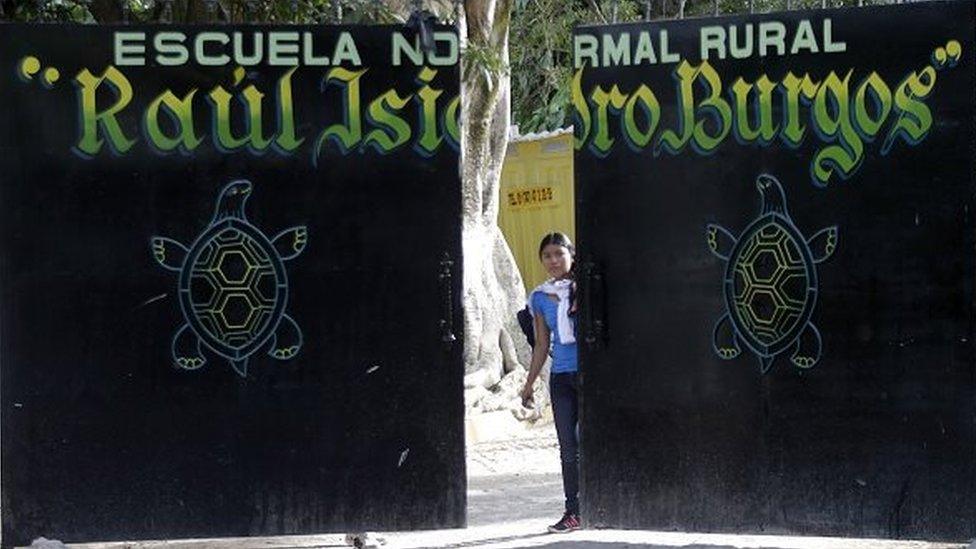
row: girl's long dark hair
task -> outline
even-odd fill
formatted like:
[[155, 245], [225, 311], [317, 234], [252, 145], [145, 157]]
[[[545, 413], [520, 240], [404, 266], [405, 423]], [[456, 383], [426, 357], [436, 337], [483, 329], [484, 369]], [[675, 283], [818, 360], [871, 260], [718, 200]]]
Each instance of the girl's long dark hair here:
[[572, 280], [570, 295], [571, 310], [569, 314], [570, 317], [575, 317], [579, 305], [578, 296], [576, 290], [576, 264], [576, 250], [569, 236], [564, 233], [558, 232], [552, 232], [544, 236], [540, 242], [539, 251], [539, 256], [541, 260], [542, 253], [546, 246], [553, 244], [559, 246], [564, 247], [569, 251], [572, 261], [568, 277]]
[[574, 280], [576, 279], [576, 252], [575, 247], [568, 235], [561, 232], [553, 232], [545, 235], [540, 242], [538, 254], [541, 260], [542, 253], [545, 247], [552, 244], [566, 248], [569, 252], [572, 260], [569, 277]]

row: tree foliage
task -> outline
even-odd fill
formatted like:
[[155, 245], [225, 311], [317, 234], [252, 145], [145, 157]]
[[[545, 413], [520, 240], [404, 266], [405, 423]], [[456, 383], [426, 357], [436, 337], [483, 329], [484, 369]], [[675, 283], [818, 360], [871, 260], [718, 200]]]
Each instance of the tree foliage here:
[[257, 0], [0, 0], [0, 19], [19, 21], [70, 22], [85, 23], [148, 23], [161, 22], [184, 23], [215, 22], [242, 23], [304, 23], [311, 24], [402, 23], [418, 3], [445, 20], [454, 20], [454, 2], [450, 0], [425, 0], [419, 3], [412, 0], [279, 0], [275, 1]]

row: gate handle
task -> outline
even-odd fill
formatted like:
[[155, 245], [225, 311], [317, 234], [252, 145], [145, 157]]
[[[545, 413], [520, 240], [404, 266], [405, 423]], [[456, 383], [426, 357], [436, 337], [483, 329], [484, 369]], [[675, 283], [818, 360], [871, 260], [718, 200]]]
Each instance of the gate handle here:
[[441, 269], [438, 277], [441, 289], [442, 305], [442, 317], [439, 321], [439, 325], [441, 330], [441, 340], [446, 350], [450, 350], [457, 338], [454, 334], [453, 319], [452, 288], [452, 268], [454, 263], [450, 258], [449, 254], [445, 252], [440, 262]]
[[584, 339], [588, 346], [592, 349], [601, 349], [605, 343], [606, 335], [605, 310], [605, 296], [604, 277], [600, 268], [592, 260], [588, 260], [583, 263], [584, 283], [585, 281], [583, 307], [587, 328]]

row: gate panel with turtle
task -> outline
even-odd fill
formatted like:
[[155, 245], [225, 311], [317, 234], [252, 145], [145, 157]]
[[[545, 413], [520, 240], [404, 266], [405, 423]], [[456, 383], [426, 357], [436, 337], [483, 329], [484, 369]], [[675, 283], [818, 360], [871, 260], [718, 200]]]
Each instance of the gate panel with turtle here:
[[[128, 26], [124, 29], [97, 26], [3, 25], [0, 31], [0, 253], [0, 389], [3, 544], [28, 544], [39, 535], [69, 542], [249, 536], [456, 527], [465, 523], [460, 291], [461, 287], [457, 39], [452, 27], [433, 28], [434, 50], [425, 53], [414, 30], [397, 26], [233, 27]], [[259, 53], [272, 37], [286, 46], [274, 58], [238, 66], [234, 44]], [[187, 47], [187, 62], [178, 65], [153, 46], [160, 35], [174, 48]], [[208, 60], [226, 54], [227, 64], [201, 64], [192, 46], [205, 30]], [[288, 53], [311, 43], [309, 55]], [[136, 49], [114, 50], [118, 40]]]
[[578, 28], [575, 33], [573, 89], [578, 252], [581, 258], [582, 342], [581, 474], [583, 517], [590, 525], [678, 530], [966, 540], [976, 537], [976, 358], [974, 354], [974, 208], [976, 8], [972, 2], [942, 2]]
[[308, 230], [303, 226], [286, 229], [271, 239], [247, 221], [244, 206], [252, 190], [251, 181], [239, 180], [230, 183], [220, 191], [213, 219], [188, 249], [177, 241], [164, 237], [152, 237], [151, 244], [155, 259], [166, 269], [179, 272], [179, 289], [180, 305], [187, 322], [173, 337], [172, 358], [177, 366], [191, 370], [201, 367], [207, 362], [200, 344], [227, 359], [238, 374], [246, 378], [248, 358], [256, 351], [265, 348], [267, 354], [275, 359], [288, 360], [296, 355], [302, 344], [301, 330], [294, 320], [284, 312], [288, 297], [288, 286], [283, 261], [295, 258], [305, 249]]
[[768, 373], [777, 354], [789, 349], [791, 363], [798, 368], [812, 368], [819, 360], [821, 352], [821, 335], [810, 319], [817, 301], [817, 275], [814, 264], [823, 262], [832, 255], [837, 243], [838, 227], [828, 227], [817, 232], [808, 241], [794, 225], [788, 213], [785, 194], [779, 180], [766, 174], [757, 177], [756, 186], [761, 196], [759, 216], [742, 231], [738, 239], [720, 225], [708, 225], [706, 232], [709, 247], [714, 254], [727, 262], [723, 286], [727, 312], [718, 320], [713, 333], [713, 348], [720, 358], [730, 360], [741, 355], [741, 341], [759, 358], [761, 373]]

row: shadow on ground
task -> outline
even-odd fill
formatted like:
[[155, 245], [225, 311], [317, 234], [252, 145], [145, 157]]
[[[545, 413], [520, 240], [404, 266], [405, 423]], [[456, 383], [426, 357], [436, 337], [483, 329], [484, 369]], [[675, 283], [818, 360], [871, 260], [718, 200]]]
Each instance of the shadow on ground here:
[[[664, 545], [641, 543], [624, 543], [608, 541], [592, 541], [580, 539], [582, 540], [573, 540], [559, 541], [542, 545], [532, 545], [533, 549], [581, 549], [585, 548], [604, 549], [636, 549], [639, 547], [642, 549], [739, 549], [731, 545], [703, 545], [699, 544], [691, 545]], [[775, 547], [771, 547], [766, 549], [776, 549]]]
[[[445, 544], [438, 547], [454, 549], [461, 549], [471, 547], [481, 547], [499, 544], [506, 544], [514, 542], [523, 542], [533, 549], [654, 549], [739, 549], [734, 546], [726, 545], [697, 544], [687, 545], [626, 543], [622, 542], [608, 542], [588, 540], [564, 540], [552, 542], [543, 542], [542, 538], [550, 538], [553, 534], [535, 534], [500, 537]], [[762, 549], [778, 549], [772, 547]]]

